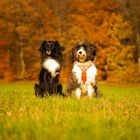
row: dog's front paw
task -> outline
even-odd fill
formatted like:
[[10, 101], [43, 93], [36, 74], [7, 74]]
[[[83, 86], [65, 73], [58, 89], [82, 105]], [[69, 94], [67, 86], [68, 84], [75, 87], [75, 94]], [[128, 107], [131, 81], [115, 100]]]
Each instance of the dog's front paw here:
[[58, 84], [57, 89], [57, 94], [61, 96], [65, 97], [67, 96], [63, 93], [63, 89], [61, 84]]
[[34, 85], [35, 95], [37, 97], [44, 97], [44, 94], [39, 85], [37, 83]]
[[81, 89], [79, 88], [77, 88], [75, 92], [75, 95], [77, 99], [80, 99], [81, 95]]

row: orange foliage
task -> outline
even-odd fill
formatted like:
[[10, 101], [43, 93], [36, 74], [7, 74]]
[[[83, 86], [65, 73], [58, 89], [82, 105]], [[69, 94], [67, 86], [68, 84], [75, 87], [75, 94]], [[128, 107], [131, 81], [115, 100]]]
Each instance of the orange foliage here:
[[[65, 60], [62, 70], [61, 79], [65, 84], [68, 80], [72, 65], [70, 61], [70, 52], [75, 43], [81, 40], [88, 40], [94, 43], [97, 47], [97, 54], [96, 63], [98, 70], [98, 78], [101, 80], [117, 81], [126, 79], [126, 73], [131, 73], [132, 78], [135, 74], [137, 69], [136, 68], [138, 64], [134, 64], [135, 52], [134, 54], [135, 47], [137, 43], [132, 41], [135, 37], [135, 33], [134, 26], [131, 20], [124, 18], [125, 9], [123, 9], [121, 13], [119, 2], [112, 0], [95, 0], [97, 1], [89, 0], [43, 0], [36, 0], [32, 1], [26, 0], [21, 1], [13, 0], [0, 0], [0, 54], [2, 54], [0, 57], [0, 79], [25, 79], [34, 80], [38, 78], [38, 74], [40, 66], [40, 61], [39, 56], [38, 49], [43, 39], [50, 40], [59, 40], [65, 48], [64, 56]], [[136, 11], [139, 11], [140, 7], [136, 5]], [[134, 21], [137, 21], [139, 19], [135, 15]], [[124, 1], [121, 5], [126, 5]], [[130, 70], [134, 67], [134, 71]], [[138, 36], [140, 33], [137, 32]], [[136, 76], [139, 80], [138, 75]], [[138, 26], [135, 22], [133, 22], [135, 24]], [[125, 1], [129, 2], [129, 0]]]

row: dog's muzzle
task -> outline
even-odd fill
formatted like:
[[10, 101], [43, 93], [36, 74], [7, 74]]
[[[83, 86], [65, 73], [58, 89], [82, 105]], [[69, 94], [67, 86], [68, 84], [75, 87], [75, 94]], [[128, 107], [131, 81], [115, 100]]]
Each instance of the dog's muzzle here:
[[84, 62], [86, 58], [86, 52], [85, 51], [81, 49], [82, 50], [78, 50], [77, 53], [77, 58], [80, 62]]
[[46, 51], [46, 54], [49, 55], [51, 54], [51, 51]]

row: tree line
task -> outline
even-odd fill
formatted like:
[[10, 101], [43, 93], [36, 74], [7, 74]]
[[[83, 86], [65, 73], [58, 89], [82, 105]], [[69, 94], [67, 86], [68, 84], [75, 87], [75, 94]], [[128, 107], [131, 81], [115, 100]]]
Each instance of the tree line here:
[[65, 48], [64, 55], [65, 59], [62, 70], [62, 81], [65, 82], [69, 79], [63, 75], [69, 75], [71, 69], [70, 54], [71, 49], [75, 44], [77, 42], [81, 40], [88, 40], [97, 46], [97, 54], [96, 63], [98, 70], [98, 80], [105, 80], [117, 82], [122, 81], [127, 81], [140, 82], [140, 11], [140, 1], [138, 0], [99, 0], [29, 0], [1, 0], [0, 3], [0, 71], [0, 79], [11, 80], [33, 80], [37, 79], [40, 66], [40, 62], [38, 49], [42, 40], [58, 40]]

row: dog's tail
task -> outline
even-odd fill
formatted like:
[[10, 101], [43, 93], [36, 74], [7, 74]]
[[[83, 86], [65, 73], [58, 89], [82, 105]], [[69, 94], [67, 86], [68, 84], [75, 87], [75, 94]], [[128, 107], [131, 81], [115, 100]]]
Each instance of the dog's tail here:
[[102, 93], [96, 85], [94, 85], [94, 97], [102, 97], [104, 95]]

